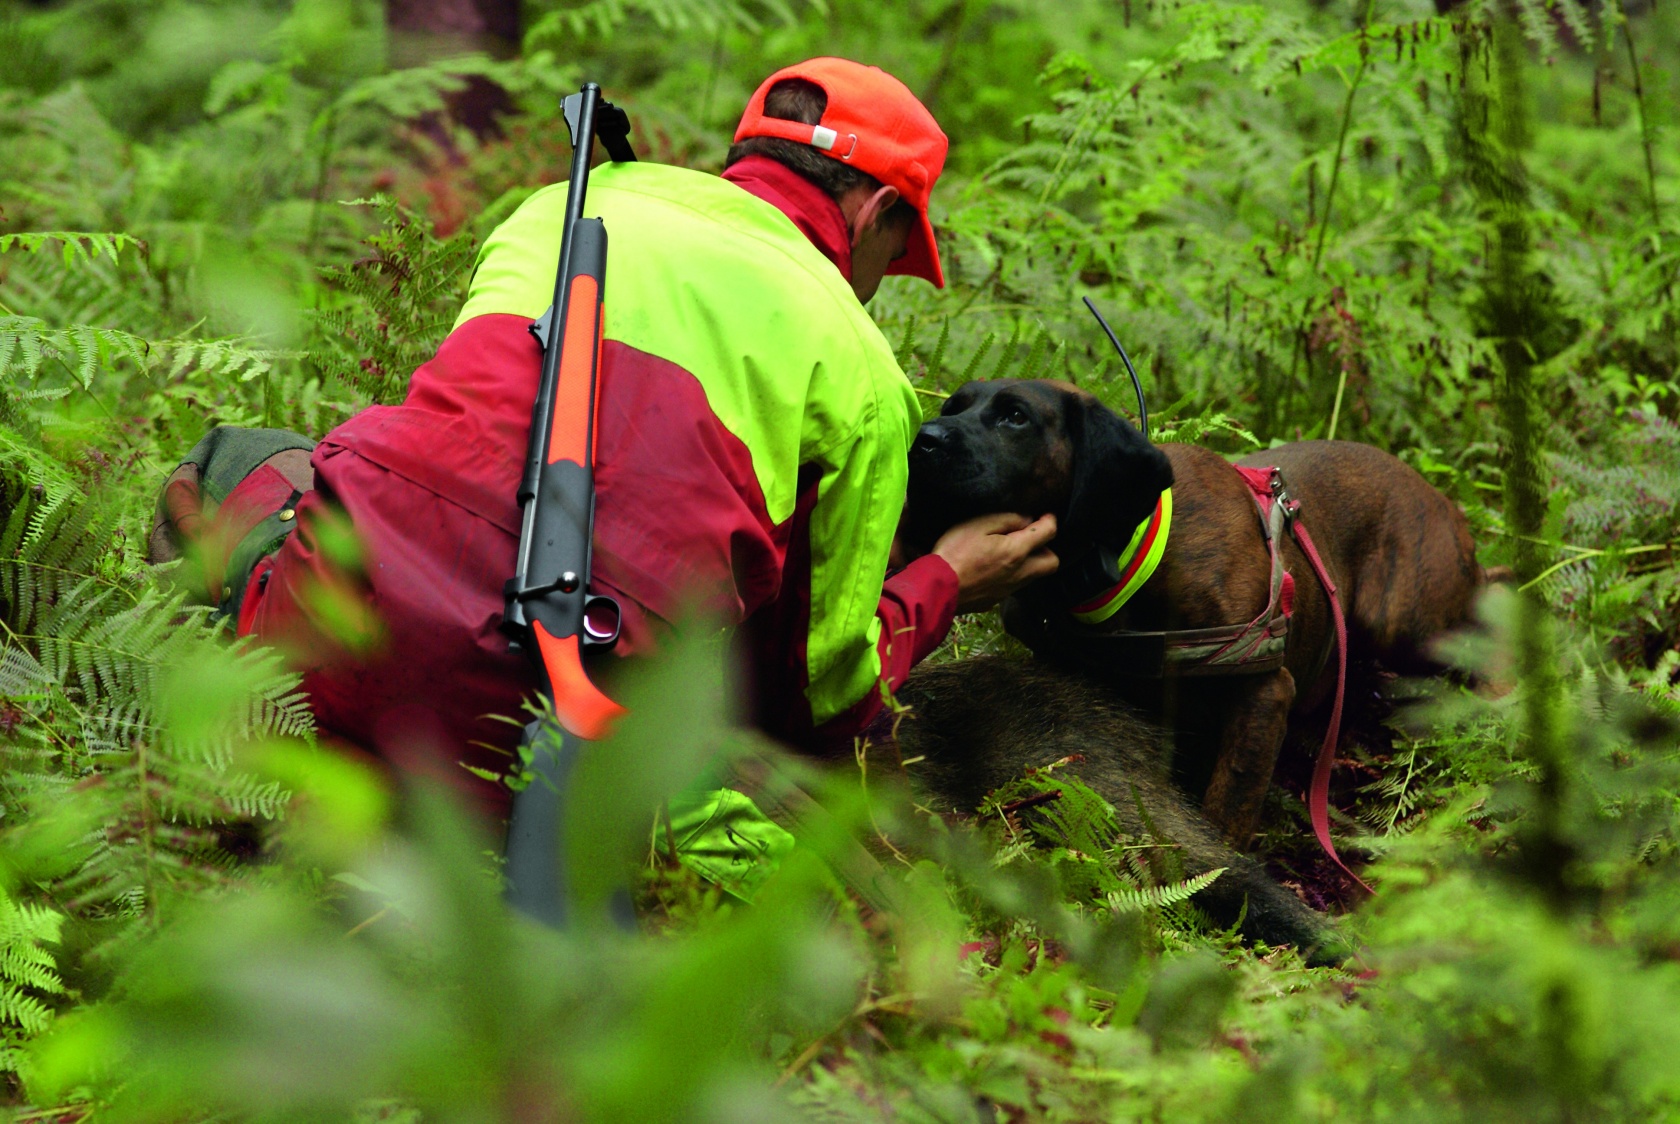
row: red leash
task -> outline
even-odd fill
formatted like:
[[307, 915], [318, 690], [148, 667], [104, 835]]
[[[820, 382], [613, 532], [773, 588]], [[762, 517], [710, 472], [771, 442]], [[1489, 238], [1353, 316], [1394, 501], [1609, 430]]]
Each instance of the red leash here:
[[1328, 817], [1329, 784], [1337, 750], [1346, 684], [1347, 662], [1347, 630], [1340, 595], [1304, 524], [1292, 518], [1292, 530], [1300, 547], [1325, 589], [1330, 603], [1336, 634], [1337, 656], [1337, 678], [1333, 706], [1326, 735], [1316, 761], [1308, 798], [1309, 814], [1316, 838], [1322, 848], [1339, 868], [1368, 893], [1374, 893], [1371, 887], [1350, 870], [1339, 856], [1330, 835]]
[[[1336, 634], [1337, 678], [1333, 706], [1325, 738], [1317, 758], [1307, 800], [1309, 815], [1318, 843], [1339, 869], [1370, 894], [1375, 892], [1346, 866], [1338, 854], [1330, 835], [1328, 818], [1329, 784], [1338, 746], [1347, 675], [1347, 630], [1340, 594], [1307, 529], [1299, 517], [1300, 503], [1289, 495], [1279, 468], [1233, 466], [1252, 492], [1261, 513], [1261, 519], [1275, 568], [1280, 565], [1278, 519], [1284, 520], [1324, 588], [1330, 604]], [[1293, 609], [1286, 582], [1283, 615], [1288, 618]]]

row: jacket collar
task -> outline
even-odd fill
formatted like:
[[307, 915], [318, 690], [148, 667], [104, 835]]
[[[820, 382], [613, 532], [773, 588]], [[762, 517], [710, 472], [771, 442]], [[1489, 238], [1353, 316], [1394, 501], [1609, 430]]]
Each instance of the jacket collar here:
[[748, 155], [722, 172], [722, 178], [781, 210], [826, 258], [832, 261], [846, 280], [850, 281], [852, 272], [850, 233], [839, 205], [824, 191], [784, 165], [762, 155]]

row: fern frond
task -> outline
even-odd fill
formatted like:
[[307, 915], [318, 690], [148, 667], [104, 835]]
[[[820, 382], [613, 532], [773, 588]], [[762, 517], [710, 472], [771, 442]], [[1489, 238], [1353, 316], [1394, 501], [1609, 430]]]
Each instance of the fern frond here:
[[1118, 915], [1138, 914], [1179, 905], [1211, 886], [1227, 869], [1222, 867], [1179, 881], [1165, 885], [1126, 887], [1109, 892], [1105, 900], [1110, 910]]
[[104, 256], [116, 262], [124, 248], [136, 248], [143, 256], [149, 249], [144, 241], [122, 232], [84, 232], [48, 231], [0, 234], [0, 254], [16, 249], [35, 254], [50, 242], [59, 242], [62, 247], [62, 259], [64, 267], [71, 267], [79, 260], [94, 261]]
[[948, 317], [941, 322], [941, 330], [933, 354], [927, 362], [926, 372], [936, 377], [942, 372], [951, 337], [951, 321]]
[[1021, 334], [1021, 325], [1018, 320], [1014, 325], [1008, 342], [1003, 346], [998, 359], [991, 372], [987, 377], [993, 380], [1006, 377], [1010, 363], [1014, 360], [1016, 349], [1019, 343]]
[[147, 340], [123, 331], [80, 325], [67, 328], [52, 328], [39, 318], [19, 316], [0, 317], [0, 375], [15, 380], [35, 380], [45, 363], [56, 361], [84, 388], [91, 387], [97, 372], [122, 358], [144, 367], [151, 345]]
[[502, 84], [507, 81], [511, 67], [481, 55], [463, 55], [422, 65], [401, 68], [363, 78], [350, 84], [334, 102], [333, 108], [338, 111], [364, 107], [377, 109], [397, 120], [409, 120], [446, 108], [446, 95], [465, 89], [470, 76], [480, 76]]
[[63, 994], [65, 990], [55, 956], [42, 945], [59, 943], [63, 915], [49, 908], [15, 901], [4, 890], [0, 890], [0, 1023], [11, 1023], [29, 1037], [41, 1033], [51, 1023], [52, 1011], [38, 996]]
[[1239, 421], [1226, 413], [1211, 409], [1193, 417], [1172, 417], [1170, 412], [1180, 404], [1168, 408], [1168, 416], [1160, 420], [1152, 419], [1152, 440], [1158, 442], [1200, 443], [1217, 436], [1232, 437], [1246, 447], [1257, 448], [1264, 443]]
[[169, 355], [167, 378], [174, 379], [190, 369], [215, 379], [232, 378], [245, 382], [269, 373], [278, 362], [301, 358], [303, 353], [298, 351], [252, 347], [236, 337], [217, 339], [177, 339], [163, 342], [158, 348]]
[[1038, 377], [1034, 373], [1042, 369], [1052, 342], [1048, 332], [1041, 324], [1034, 335], [1024, 360], [1007, 377], [1030, 378]]
[[916, 332], [918, 324], [918, 318], [913, 314], [907, 318], [904, 335], [895, 353], [898, 364], [901, 369], [908, 372], [915, 357], [914, 352], [917, 341]]
[[176, 379], [190, 370], [211, 377], [248, 381], [269, 372], [278, 361], [301, 358], [302, 352], [252, 347], [237, 338], [151, 340], [125, 331], [81, 325], [55, 329], [36, 317], [0, 316], [0, 375], [15, 380], [35, 380], [45, 364], [56, 361], [84, 388], [91, 388], [98, 373], [126, 361], [141, 371], [164, 370], [168, 379]]
[[[0, 546], [0, 691], [6, 695], [9, 736], [0, 746], [9, 783], [4, 797], [8, 810], [79, 803], [90, 808], [88, 822], [103, 825], [72, 848], [54, 893], [73, 913], [129, 920], [151, 917], [157, 901], [176, 892], [222, 885], [232, 876], [213, 825], [240, 819], [272, 820], [282, 816], [291, 795], [277, 784], [244, 775], [232, 766], [237, 749], [255, 737], [312, 737], [313, 723], [296, 675], [284, 669], [277, 654], [245, 642], [229, 646], [225, 631], [182, 599], [123, 569], [107, 510], [78, 490], [59, 464], [0, 427], [0, 499], [7, 505]], [[171, 709], [194, 684], [182, 671], [214, 664], [233, 678], [222, 681], [222, 710], [181, 723]], [[41, 984], [26, 953], [0, 954], [0, 973]], [[27, 1020], [38, 1012], [19, 999], [13, 1013]], [[74, 784], [96, 774], [101, 784]]]
[[465, 231], [441, 240], [419, 216], [384, 196], [354, 200], [354, 205], [372, 205], [384, 224], [367, 242], [373, 253], [346, 267], [330, 267], [321, 273], [348, 301], [315, 314], [318, 344], [309, 355], [316, 366], [377, 404], [400, 398], [414, 369], [433, 354], [453, 323], [476, 253], [475, 243]]
[[973, 380], [976, 372], [987, 355], [996, 344], [997, 340], [997, 334], [989, 332], [982, 340], [957, 378], [955, 385], [961, 385]]
[[535, 42], [563, 41], [569, 45], [581, 39], [603, 39], [631, 20], [648, 23], [666, 33], [699, 30], [711, 35], [724, 30], [760, 31], [764, 26], [761, 11], [784, 25], [794, 23], [801, 8], [826, 12], [825, 0], [760, 0], [756, 4], [738, 0], [587, 0], [579, 5], [547, 11], [532, 27], [527, 38]]

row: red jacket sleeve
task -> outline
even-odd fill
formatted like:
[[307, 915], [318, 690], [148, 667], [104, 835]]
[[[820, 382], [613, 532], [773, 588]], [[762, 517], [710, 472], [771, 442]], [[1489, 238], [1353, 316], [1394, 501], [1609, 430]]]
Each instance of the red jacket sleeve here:
[[[906, 681], [914, 667], [943, 643], [954, 620], [959, 586], [955, 572], [943, 558], [927, 554], [886, 579], [876, 613], [882, 627], [878, 647], [882, 667], [881, 682], [889, 692], [896, 692]], [[865, 730], [885, 707], [880, 690], [867, 693], [857, 704], [813, 731], [811, 748], [826, 754], [849, 753], [854, 738]]]
[[942, 644], [949, 632], [956, 610], [959, 588], [956, 573], [943, 558], [930, 554], [918, 559], [887, 578], [877, 610], [882, 626], [879, 648], [883, 671], [881, 676], [894, 693], [903, 685], [912, 669]]
[[894, 691], [905, 682], [912, 667], [943, 643], [955, 614], [958, 590], [956, 574], [943, 558], [926, 555], [885, 579], [875, 612], [881, 626], [877, 646], [881, 670], [875, 688], [819, 727], [814, 722], [806, 689], [810, 680], [806, 660], [811, 613], [809, 520], [818, 498], [817, 478], [813, 472], [802, 491], [788, 531], [788, 546], [778, 594], [751, 612], [738, 632], [739, 655], [746, 669], [751, 719], [763, 732], [801, 750], [824, 755], [851, 755], [852, 741], [883, 710], [880, 683]]

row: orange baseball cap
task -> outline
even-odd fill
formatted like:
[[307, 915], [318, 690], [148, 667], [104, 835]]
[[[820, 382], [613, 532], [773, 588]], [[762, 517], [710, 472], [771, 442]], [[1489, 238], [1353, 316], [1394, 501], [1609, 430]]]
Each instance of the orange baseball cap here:
[[[887, 273], [919, 276], [943, 289], [943, 273], [927, 209], [930, 193], [942, 171], [948, 149], [948, 140], [929, 111], [902, 82], [876, 67], [834, 57], [820, 57], [779, 70], [764, 81], [751, 98], [734, 135], [735, 143], [750, 137], [772, 137], [810, 145], [829, 156], [853, 166], [896, 190], [918, 213], [919, 221], [912, 229], [905, 254], [890, 265]], [[764, 116], [765, 99], [772, 86], [786, 79], [803, 79], [823, 88], [829, 100], [818, 125]]]

